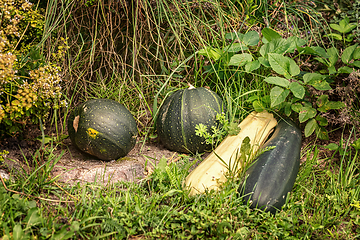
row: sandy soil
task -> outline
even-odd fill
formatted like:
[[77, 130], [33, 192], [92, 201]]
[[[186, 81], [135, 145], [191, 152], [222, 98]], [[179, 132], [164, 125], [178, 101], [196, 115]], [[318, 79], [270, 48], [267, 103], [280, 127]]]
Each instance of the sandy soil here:
[[[72, 145], [70, 140], [67, 139], [55, 149], [54, 154], [61, 157], [56, 164], [52, 171], [52, 176], [58, 178], [58, 181], [73, 184], [79, 182], [96, 182], [104, 184], [122, 181], [137, 181], [145, 177], [150, 168], [153, 166], [149, 161], [154, 164], [163, 157], [167, 158], [170, 161], [177, 158], [179, 154], [168, 150], [164, 148], [159, 143], [146, 143], [138, 142], [126, 157], [115, 161], [102, 161], [92, 156], [82, 152]], [[31, 172], [31, 164], [26, 164], [25, 157], [30, 163], [35, 150], [30, 147], [24, 147], [18, 146], [18, 150], [17, 148], [8, 149], [9, 153], [5, 159], [5, 169], [2, 169], [2, 174], [8, 173], [15, 174], [20, 174], [24, 171]]]

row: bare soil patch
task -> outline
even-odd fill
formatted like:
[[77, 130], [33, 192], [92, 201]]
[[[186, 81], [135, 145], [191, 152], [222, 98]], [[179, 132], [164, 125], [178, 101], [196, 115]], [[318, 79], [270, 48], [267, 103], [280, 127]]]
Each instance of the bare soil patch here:
[[[178, 153], [167, 150], [158, 143], [148, 143], [138, 142], [126, 157], [120, 159], [115, 161], [103, 161], [81, 151], [71, 144], [70, 139], [65, 139], [61, 145], [57, 146], [53, 153], [58, 156], [62, 155], [52, 171], [52, 176], [58, 178], [58, 181], [71, 184], [77, 183], [94, 182], [103, 184], [114, 183], [120, 181], [137, 181], [144, 178], [152, 165], [149, 161], [155, 164], [159, 160], [164, 157], [170, 161], [178, 157]], [[2, 148], [10, 152], [6, 157], [2, 172], [14, 174], [20, 174], [25, 171], [30, 173], [33, 165], [33, 156], [38, 148], [39, 143], [26, 143], [12, 139], [8, 139]], [[145, 169], [146, 164], [148, 167]]]

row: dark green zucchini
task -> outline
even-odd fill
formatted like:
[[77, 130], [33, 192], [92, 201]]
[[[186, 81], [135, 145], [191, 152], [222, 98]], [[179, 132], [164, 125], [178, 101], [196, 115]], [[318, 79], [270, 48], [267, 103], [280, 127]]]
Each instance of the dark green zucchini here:
[[288, 120], [280, 120], [272, 136], [261, 148], [274, 147], [276, 148], [266, 151], [257, 158], [254, 163], [246, 172], [246, 178], [244, 183], [239, 190], [245, 204], [247, 204], [250, 200], [250, 208], [259, 208], [274, 213], [282, 207], [285, 203], [287, 195], [292, 189], [299, 169], [300, 162], [301, 140], [301, 131], [292, 121], [287, 119]]

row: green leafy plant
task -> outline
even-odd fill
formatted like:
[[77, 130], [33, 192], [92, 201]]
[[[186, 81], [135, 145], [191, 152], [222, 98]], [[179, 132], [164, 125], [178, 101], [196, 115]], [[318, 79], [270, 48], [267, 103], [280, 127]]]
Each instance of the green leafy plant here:
[[[317, 46], [306, 46], [307, 42], [306, 40], [293, 36], [286, 39], [282, 38], [280, 34], [269, 28], [264, 28], [262, 32], [263, 39], [260, 39], [259, 34], [254, 31], [250, 31], [244, 34], [238, 33], [231, 33], [227, 34], [228, 39], [233, 40], [230, 44], [221, 49], [209, 47], [202, 49], [198, 53], [212, 59], [214, 63], [205, 68], [206, 71], [219, 71], [220, 67], [229, 69], [235, 72], [242, 72], [254, 74], [262, 67], [268, 69], [268, 75], [264, 77], [264, 82], [273, 85], [269, 94], [260, 99], [256, 96], [249, 98], [252, 103], [255, 110], [260, 111], [268, 107], [289, 116], [293, 113], [297, 113], [299, 122], [305, 124], [305, 136], [309, 136], [315, 132], [321, 139], [327, 139], [327, 133], [324, 127], [328, 125], [327, 119], [322, 114], [332, 110], [337, 110], [343, 108], [345, 104], [338, 101], [330, 101], [326, 91], [331, 90], [331, 85], [333, 77], [331, 74], [350, 73], [354, 70], [349, 67], [358, 67], [359, 49], [356, 44], [345, 49], [341, 56], [343, 63], [347, 65], [336, 69], [335, 65], [339, 58], [336, 48], [325, 49]], [[309, 55], [319, 62], [325, 64], [328, 70], [327, 75], [325, 71], [314, 72], [302, 72], [296, 60], [303, 55]], [[310, 93], [311, 88], [321, 92], [320, 96], [315, 96]], [[290, 56], [297, 53], [294, 58]]]
[[226, 117], [225, 113], [221, 113], [216, 115], [216, 120], [217, 120], [219, 124], [218, 126], [214, 126], [210, 129], [206, 128], [208, 127], [203, 124], [200, 124], [196, 125], [196, 135], [197, 135], [204, 138], [206, 143], [206, 144], [210, 144], [214, 147], [213, 148], [217, 146], [224, 138], [225, 136], [230, 135], [237, 135], [240, 130], [239, 126], [238, 128], [238, 123], [233, 122], [229, 122], [226, 118]]
[[[29, 200], [23, 197], [18, 194], [11, 194], [7, 193], [3, 188], [0, 188], [0, 201], [7, 204], [1, 204], [0, 210], [4, 214], [0, 217], [0, 221], [2, 224], [2, 233], [3, 239], [24, 239], [36, 236], [37, 228], [41, 226], [44, 219], [41, 215], [38, 207], [35, 200]], [[16, 222], [11, 222], [10, 220], [14, 221]]]
[[[340, 55], [339, 50], [334, 47], [328, 49], [324, 49], [320, 47], [314, 47], [310, 49], [308, 48], [298, 48], [303, 53], [312, 54], [316, 56], [314, 59], [323, 64], [328, 68], [320, 72], [324, 73], [328, 72], [328, 74], [336, 76], [343, 73], [348, 74], [352, 73], [354, 69], [360, 68], [360, 47], [356, 42], [356, 44], [346, 47]], [[339, 59], [343, 63], [338, 68], [336, 65]]]
[[168, 159], [164, 156], [156, 163], [156, 159], [151, 160], [147, 156], [147, 163], [151, 164], [153, 169], [150, 175], [148, 176], [147, 181], [151, 191], [165, 191], [167, 192], [166, 196], [175, 194], [180, 193], [184, 194], [182, 185], [185, 178], [188, 173], [189, 169], [197, 162], [195, 161], [191, 162], [188, 158], [183, 158], [179, 163], [171, 162], [168, 163]]
[[66, 105], [66, 103], [61, 92], [61, 87], [62, 77], [60, 73], [62, 69], [54, 63], [55, 61], [63, 57], [64, 51], [67, 47], [63, 47], [59, 46], [59, 51], [52, 55], [54, 62], [45, 61], [40, 51], [37, 46], [42, 36], [43, 26], [43, 17], [30, 1], [20, 0], [18, 1], [4, 1], [0, 2], [2, 19], [0, 23], [0, 122], [2, 135], [13, 135], [18, 132], [21, 132], [27, 124], [39, 124], [39, 119], [46, 120], [52, 109], [56, 110]]
[[341, 34], [335, 33], [331, 33], [326, 36], [331, 37], [332, 37], [336, 40], [343, 41], [344, 46], [346, 46], [346, 42], [352, 42], [354, 38], [354, 36], [355, 35], [351, 34], [352, 30], [356, 28], [358, 24], [354, 23], [350, 23], [350, 21], [348, 17], [346, 15], [338, 24], [334, 23], [331, 23], [330, 26], [332, 29], [340, 33]]

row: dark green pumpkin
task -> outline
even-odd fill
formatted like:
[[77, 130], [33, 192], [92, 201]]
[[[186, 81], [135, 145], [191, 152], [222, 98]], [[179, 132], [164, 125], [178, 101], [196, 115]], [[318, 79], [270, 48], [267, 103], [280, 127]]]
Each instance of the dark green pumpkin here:
[[290, 120], [280, 120], [272, 136], [261, 148], [272, 147], [276, 147], [261, 154], [251, 167], [246, 172], [247, 177], [243, 186], [239, 189], [245, 203], [250, 202], [250, 207], [263, 209], [272, 213], [274, 213], [278, 210], [285, 204], [287, 195], [292, 189], [298, 173], [300, 163], [301, 141], [301, 130]]
[[68, 124], [68, 131], [72, 144], [76, 146], [81, 150], [98, 158], [104, 160], [113, 160], [127, 155], [134, 146], [136, 142], [137, 126], [132, 114], [121, 104], [115, 101], [107, 99], [96, 99], [94, 100], [90, 100], [76, 107], [69, 116], [67, 126]]
[[195, 88], [191, 86], [190, 88], [186, 89], [178, 90], [166, 98], [159, 110], [156, 122], [156, 127], [159, 138], [166, 148], [170, 150], [187, 153], [203, 152], [207, 150], [211, 149], [211, 145], [205, 144], [205, 138], [196, 135], [195, 128], [197, 124], [204, 124], [210, 132], [212, 126], [217, 126], [216, 115], [225, 112], [222, 99], [214, 92], [204, 87]]

